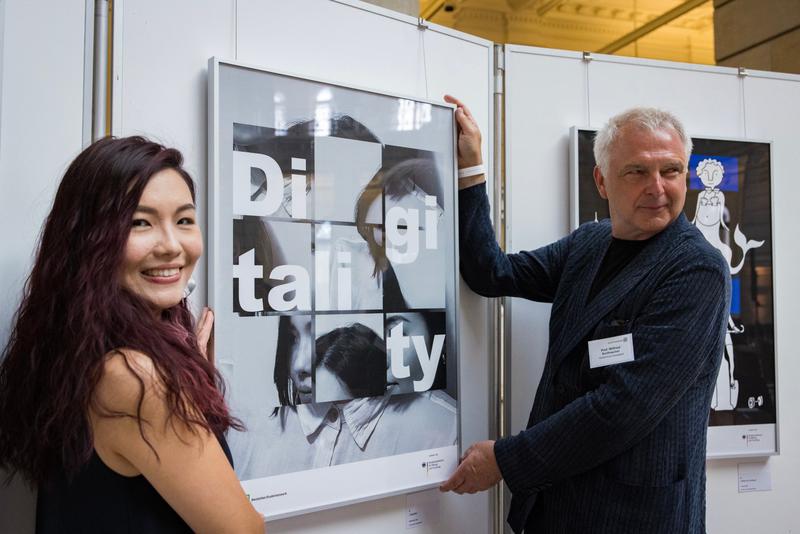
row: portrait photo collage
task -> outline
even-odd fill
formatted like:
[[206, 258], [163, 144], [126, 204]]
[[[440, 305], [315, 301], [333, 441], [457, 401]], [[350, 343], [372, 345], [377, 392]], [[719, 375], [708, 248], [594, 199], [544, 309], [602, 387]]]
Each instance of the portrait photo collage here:
[[321, 132], [318, 121], [302, 121], [284, 130], [240, 123], [233, 124], [233, 312], [245, 319], [275, 347], [273, 377], [279, 406], [333, 402], [392, 394], [412, 394], [447, 387], [446, 326], [446, 263], [443, 227], [443, 189], [433, 152], [383, 144], [366, 127], [345, 114], [329, 121]]

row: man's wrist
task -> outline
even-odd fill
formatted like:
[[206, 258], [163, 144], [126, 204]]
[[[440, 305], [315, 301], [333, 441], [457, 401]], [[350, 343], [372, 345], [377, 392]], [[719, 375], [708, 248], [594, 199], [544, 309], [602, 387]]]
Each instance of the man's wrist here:
[[461, 167], [458, 170], [458, 175], [459, 179], [485, 174], [485, 168], [483, 164], [479, 163], [474, 165]]

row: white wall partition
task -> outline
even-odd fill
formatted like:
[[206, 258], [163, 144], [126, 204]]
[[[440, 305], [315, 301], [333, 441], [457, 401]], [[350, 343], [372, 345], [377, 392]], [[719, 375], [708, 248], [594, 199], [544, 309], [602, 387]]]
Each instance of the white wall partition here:
[[[68, 164], [89, 138], [88, 119], [85, 115], [84, 96], [91, 93], [91, 55], [86, 63], [85, 26], [91, 27], [91, 0], [70, 0], [45, 4], [21, 0], [0, 0], [0, 218], [0, 342], [0, 348], [6, 345], [13, 314], [32, 263], [35, 245], [44, 219], [49, 210], [57, 185]], [[0, 532], [33, 532], [34, 494], [17, 480], [7, 487], [0, 483]], [[0, 471], [0, 482], [6, 475]]]
[[776, 358], [780, 455], [766, 461], [772, 476], [772, 492], [737, 494], [737, 462], [733, 460], [708, 462], [707, 515], [709, 532], [794, 532], [800, 529], [800, 518], [796, 509], [797, 497], [800, 492], [800, 419], [794, 414], [800, 394], [800, 361], [796, 356], [796, 342], [794, 335], [800, 325], [800, 284], [796, 274], [800, 259], [800, 244], [796, 238], [797, 200], [800, 196], [800, 183], [797, 178], [800, 161], [797, 130], [800, 123], [800, 76], [751, 72], [742, 82], [741, 96], [744, 112], [740, 117], [744, 137], [772, 140], [774, 249]]
[[[507, 228], [510, 250], [535, 248], [565, 235], [569, 229], [569, 130], [571, 126], [598, 128], [613, 114], [636, 105], [664, 107], [682, 118], [690, 134], [698, 137], [749, 138], [773, 141], [773, 190], [776, 309], [776, 351], [779, 405], [780, 455], [769, 458], [773, 491], [738, 494], [737, 463], [760, 460], [708, 461], [707, 504], [707, 527], [709, 532], [788, 532], [800, 527], [800, 522], [791, 504], [800, 490], [796, 475], [800, 470], [800, 425], [791, 410], [800, 392], [800, 365], [794, 356], [792, 333], [797, 328], [799, 286], [793, 273], [800, 258], [800, 246], [791, 236], [795, 200], [800, 194], [796, 171], [800, 166], [800, 153], [796, 150], [797, 126], [800, 122], [800, 77], [751, 72], [744, 78], [734, 69], [595, 55], [587, 62], [583, 54], [509, 45], [506, 49], [506, 138]], [[549, 306], [512, 299], [510, 306], [510, 419], [512, 432], [523, 430], [547, 353]]]
[[[446, 91], [457, 95], [470, 105], [484, 132], [492, 132], [492, 71], [493, 43], [436, 26], [418, 28], [417, 19], [356, 1], [281, 0], [183, 0], [164, 3], [159, 0], [115, 0], [114, 41], [113, 133], [119, 135], [142, 133], [183, 150], [188, 168], [199, 185], [200, 224], [205, 225], [207, 99], [206, 76], [208, 57], [216, 56], [310, 77], [420, 98], [440, 99]], [[462, 439], [465, 445], [489, 437], [489, 371], [488, 304], [467, 290], [462, 290], [460, 316], [461, 349], [460, 360]], [[399, 496], [272, 522], [269, 526], [270, 533], [343, 533], [404, 532], [406, 528], [407, 497]], [[427, 495], [438, 518], [415, 530], [421, 534], [443, 532], [488, 533], [491, 519], [489, 495], [439, 496], [435, 490]], [[205, 265], [200, 265], [196, 275], [199, 285], [193, 299], [198, 306], [206, 301]], [[486, 162], [492, 164], [487, 150]]]

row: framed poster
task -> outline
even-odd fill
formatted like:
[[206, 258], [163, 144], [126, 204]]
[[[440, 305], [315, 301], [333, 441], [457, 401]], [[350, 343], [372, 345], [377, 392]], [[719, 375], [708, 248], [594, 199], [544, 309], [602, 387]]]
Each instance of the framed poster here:
[[226, 399], [247, 430], [228, 432], [235, 470], [255, 507], [269, 519], [436, 486], [452, 473], [459, 459], [456, 285], [457, 264], [454, 107], [312, 80], [212, 58], [209, 65], [210, 211], [209, 296], [216, 313], [216, 359], [226, 381]]
[[[692, 138], [694, 147], [689, 163], [688, 187], [684, 211], [686, 216], [721, 253], [730, 267], [732, 286], [731, 307], [723, 357], [710, 410], [707, 454], [709, 458], [762, 456], [778, 453], [777, 427], [774, 298], [771, 180], [771, 145], [767, 142], [725, 139]], [[595, 130], [571, 128], [571, 227], [609, 217], [608, 204], [598, 194], [593, 178], [594, 159], [593, 150]]]

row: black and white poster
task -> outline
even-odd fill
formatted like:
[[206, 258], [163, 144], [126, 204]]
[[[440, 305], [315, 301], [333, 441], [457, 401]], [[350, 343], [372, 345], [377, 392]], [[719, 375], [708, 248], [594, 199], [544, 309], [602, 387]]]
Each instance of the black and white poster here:
[[213, 60], [210, 64], [210, 247], [209, 296], [216, 313], [216, 359], [226, 381], [228, 403], [247, 431], [227, 434], [236, 472], [255, 507], [269, 519], [347, 503], [439, 485], [457, 465], [459, 453], [455, 279], [456, 272], [454, 124], [451, 106], [386, 95]]
[[[778, 452], [777, 433], [774, 298], [771, 180], [771, 145], [767, 142], [702, 138], [693, 138], [693, 150], [690, 160], [684, 213], [726, 260], [730, 269], [732, 284], [731, 306], [722, 361], [710, 409], [708, 443], [708, 457], [764, 456]], [[607, 201], [599, 196], [592, 175], [595, 164], [593, 149], [595, 130], [573, 128], [571, 142], [572, 205], [571, 214], [572, 227], [609, 217]]]

